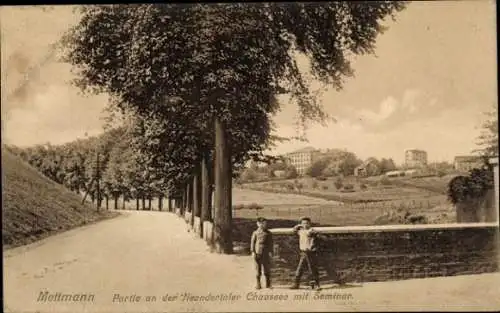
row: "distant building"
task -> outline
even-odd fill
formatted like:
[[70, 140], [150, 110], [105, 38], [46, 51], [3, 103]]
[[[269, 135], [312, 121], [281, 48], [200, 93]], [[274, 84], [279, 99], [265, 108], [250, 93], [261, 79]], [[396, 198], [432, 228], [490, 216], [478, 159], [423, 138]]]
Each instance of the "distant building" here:
[[405, 175], [414, 175], [418, 173], [418, 171], [414, 169], [410, 169], [412, 170], [408, 170], [404, 171]]
[[389, 177], [393, 177], [410, 176], [415, 175], [418, 171], [414, 169], [410, 169], [412, 170], [400, 170], [390, 171], [385, 173], [385, 176]]
[[319, 150], [312, 147], [307, 147], [302, 149], [289, 153], [284, 156], [288, 163], [296, 168], [298, 175], [304, 175], [308, 169], [320, 154]]
[[475, 156], [456, 156], [454, 160], [454, 169], [458, 171], [465, 172], [467, 172], [475, 168], [480, 168], [483, 164], [481, 157]]
[[426, 166], [428, 161], [427, 160], [427, 152], [423, 150], [413, 149], [411, 150], [406, 150], [405, 153], [405, 166], [409, 168], [416, 168]]
[[280, 178], [284, 178], [286, 175], [286, 171], [282, 170], [275, 170], [273, 173], [275, 177]]
[[385, 176], [390, 177], [396, 177], [405, 176], [405, 171], [396, 170], [394, 171], [390, 171], [385, 173]]

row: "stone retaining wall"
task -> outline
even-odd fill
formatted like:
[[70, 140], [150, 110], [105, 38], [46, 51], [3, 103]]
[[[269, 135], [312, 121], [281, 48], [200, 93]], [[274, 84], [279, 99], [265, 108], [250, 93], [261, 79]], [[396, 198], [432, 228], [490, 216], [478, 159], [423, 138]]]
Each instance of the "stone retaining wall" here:
[[[314, 228], [322, 233], [324, 239], [320, 241], [320, 279], [325, 282], [333, 282], [337, 280], [336, 272], [348, 282], [385, 281], [427, 277], [482, 273], [498, 271], [499, 251], [498, 224], [494, 223], [477, 224], [417, 225], [367, 226], [363, 227], [322, 227]], [[292, 282], [295, 269], [298, 263], [298, 238], [288, 229], [272, 229], [274, 236], [273, 278], [278, 283], [288, 284]]]

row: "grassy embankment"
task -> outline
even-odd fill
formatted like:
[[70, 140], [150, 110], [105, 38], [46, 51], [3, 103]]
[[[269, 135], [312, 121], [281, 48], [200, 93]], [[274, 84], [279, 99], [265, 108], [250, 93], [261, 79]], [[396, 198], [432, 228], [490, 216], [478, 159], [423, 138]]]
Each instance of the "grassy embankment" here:
[[5, 250], [10, 248], [27, 244], [41, 239], [53, 234], [68, 230], [72, 228], [91, 223], [115, 216], [119, 213], [106, 211], [96, 212], [95, 208], [87, 204], [81, 204], [81, 198], [64, 187], [50, 180], [35, 169], [2, 147], [2, 240]]

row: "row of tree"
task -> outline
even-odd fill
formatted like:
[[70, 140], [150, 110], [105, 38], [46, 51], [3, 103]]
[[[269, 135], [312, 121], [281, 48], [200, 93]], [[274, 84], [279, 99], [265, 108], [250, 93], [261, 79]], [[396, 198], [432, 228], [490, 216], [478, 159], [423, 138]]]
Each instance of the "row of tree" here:
[[131, 199], [136, 199], [136, 206], [139, 210], [139, 200], [142, 200], [142, 209], [146, 208], [145, 201], [149, 200], [149, 208], [151, 208], [151, 199], [159, 197], [159, 206], [162, 207], [162, 199], [169, 191], [157, 171], [153, 168], [146, 168], [144, 158], [139, 149], [140, 129], [136, 121], [129, 119], [123, 126], [112, 129], [99, 136], [76, 140], [66, 144], [56, 146], [49, 144], [26, 148], [19, 148], [14, 146], [8, 147], [10, 151], [19, 156], [55, 182], [63, 185], [75, 193], [88, 195], [93, 202], [97, 202], [100, 208], [101, 201], [105, 200], [108, 207], [110, 199], [114, 199], [114, 207], [118, 210], [118, 199], [120, 196], [123, 200], [122, 206]]

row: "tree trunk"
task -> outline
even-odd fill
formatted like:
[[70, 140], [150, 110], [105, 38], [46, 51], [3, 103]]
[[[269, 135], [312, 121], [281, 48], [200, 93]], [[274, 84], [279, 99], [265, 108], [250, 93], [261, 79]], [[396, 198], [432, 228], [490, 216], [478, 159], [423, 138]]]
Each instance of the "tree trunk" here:
[[91, 194], [91, 201], [93, 205], [95, 202], [95, 196], [93, 192]]
[[139, 196], [136, 196], [136, 210], [140, 210], [140, 201]]
[[161, 211], [162, 211], [163, 196], [160, 195], [158, 198], [158, 210]]
[[215, 182], [212, 186], [212, 190], [211, 199], [212, 200], [211, 207], [211, 211], [212, 221], [214, 220], [215, 214]]
[[230, 144], [225, 124], [217, 118], [215, 120], [215, 158], [214, 167], [215, 189], [215, 205], [214, 228], [214, 238], [215, 250], [219, 253], [230, 254], [233, 252], [233, 248], [231, 232], [232, 228], [232, 174], [231, 153]]
[[183, 189], [181, 205], [181, 212], [183, 217], [184, 215], [185, 211], [186, 213], [187, 206], [187, 202], [188, 188], [187, 184], [186, 184]]
[[96, 180], [97, 198], [97, 211], [99, 211], [101, 206], [101, 200], [100, 181], [100, 158], [99, 159], [100, 155], [98, 151], [96, 157]]
[[150, 195], [148, 198], [148, 210], [151, 211], [152, 209], [152, 199]]
[[122, 210], [125, 210], [125, 205], [126, 201], [129, 201], [127, 200], [126, 199], [125, 195], [123, 195], [123, 196]]
[[[188, 211], [191, 215], [192, 217], [193, 209], [193, 185], [192, 180], [191, 178], [191, 182], [187, 184], [187, 213]], [[192, 225], [191, 221], [192, 219], [191, 217], [191, 220], [187, 221], [190, 225]]]
[[201, 216], [201, 202], [202, 200], [201, 195], [202, 191], [201, 182], [201, 167], [199, 162], [196, 167], [195, 174], [193, 178], [193, 212], [192, 223], [194, 226], [194, 217], [196, 217], [200, 218]]
[[109, 197], [106, 193], [105, 197], [106, 205], [106, 210], [109, 210]]
[[201, 164], [201, 185], [202, 189], [201, 198], [201, 233], [203, 237], [203, 222], [212, 220], [212, 216], [211, 212], [212, 208], [212, 182], [210, 178], [209, 170], [211, 166], [210, 157], [207, 152], [203, 157]]
[[184, 207], [185, 205], [186, 212], [190, 212], [190, 197], [191, 193], [190, 192], [191, 184], [187, 184], [186, 187], [186, 200]]
[[144, 195], [142, 195], [142, 210], [145, 210], [146, 208], [146, 203], [145, 199], [146, 201], [146, 196]]
[[114, 209], [117, 210], [118, 210], [118, 194], [114, 194]]
[[[168, 212], [172, 212], [172, 195], [173, 194], [169, 193], [168, 198]], [[174, 202], [175, 204], [175, 199]]]

